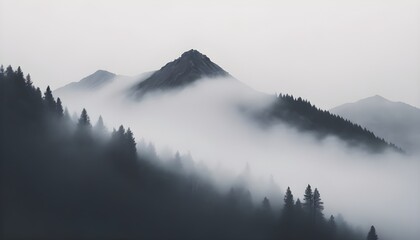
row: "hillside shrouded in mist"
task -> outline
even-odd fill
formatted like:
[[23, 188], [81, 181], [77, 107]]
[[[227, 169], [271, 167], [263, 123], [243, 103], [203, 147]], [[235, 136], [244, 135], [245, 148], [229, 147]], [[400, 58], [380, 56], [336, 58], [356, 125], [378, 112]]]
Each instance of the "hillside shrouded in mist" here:
[[338, 1], [212, 0], [143, 0], [139, 1], [111, 0], [0, 0], [0, 240], [36, 239], [221, 240], [420, 240], [420, 0], [342, 0]]
[[[362, 227], [374, 224], [387, 239], [401, 238], [402, 233], [405, 239], [416, 239], [419, 233], [415, 226], [419, 221], [420, 206], [415, 200], [419, 194], [417, 189], [419, 164], [415, 156], [408, 156], [399, 152], [369, 131], [314, 107], [305, 101], [285, 95], [278, 98], [255, 91], [232, 77], [202, 78], [173, 89], [152, 90], [139, 99], [131, 97], [133, 89], [155, 73], [148, 73], [142, 76], [122, 79], [117, 78], [97, 91], [68, 91], [61, 89], [56, 93], [66, 102], [70, 112], [78, 112], [85, 106], [93, 117], [103, 116], [109, 128], [116, 127], [120, 124], [130, 126], [137, 139], [143, 139], [154, 143], [160, 156], [172, 156], [177, 150], [184, 154], [191, 154], [196, 162], [203, 163], [216, 175], [215, 185], [219, 188], [226, 190], [226, 184], [234, 181], [230, 176], [243, 175], [244, 169], [249, 169], [246, 180], [255, 204], [267, 194], [267, 184], [273, 178], [284, 192], [288, 185], [295, 189], [304, 189], [308, 183], [318, 186], [327, 197], [331, 213], [340, 212], [354, 227]], [[371, 151], [371, 141], [386, 146], [379, 151]], [[266, 109], [273, 109], [273, 103], [277, 112], [269, 118], [265, 116], [272, 113]], [[388, 207], [403, 200], [410, 203], [394, 207]]]
[[[1, 162], [1, 233], [2, 239], [89, 239], [93, 238], [110, 239], [301, 239], [362, 239], [364, 234], [350, 228], [340, 216], [324, 216], [325, 205], [319, 190], [307, 184], [301, 201], [288, 187], [283, 199], [269, 196], [269, 191], [262, 199], [249, 190], [250, 171], [249, 167], [232, 182], [216, 183], [217, 172], [212, 172], [204, 165], [197, 164], [190, 158], [176, 154], [168, 159], [158, 157], [152, 145], [137, 144], [130, 128], [119, 127], [111, 133], [106, 130], [102, 117], [93, 125], [88, 113], [84, 108], [77, 120], [72, 120], [67, 110], [63, 110], [63, 104], [60, 98], [55, 99], [49, 87], [42, 95], [40, 89], [34, 87], [29, 74], [25, 79], [20, 68], [15, 71], [9, 66], [6, 70], [0, 69], [0, 84], [2, 104], [1, 109], [2, 116]], [[278, 191], [276, 184], [271, 180], [270, 192]], [[219, 184], [224, 184], [224, 189]]]

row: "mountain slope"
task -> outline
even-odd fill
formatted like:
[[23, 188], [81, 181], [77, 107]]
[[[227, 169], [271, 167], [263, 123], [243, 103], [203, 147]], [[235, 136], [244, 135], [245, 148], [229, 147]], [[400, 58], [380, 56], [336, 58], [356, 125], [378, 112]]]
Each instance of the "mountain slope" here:
[[113, 73], [103, 70], [99, 70], [94, 73], [84, 78], [78, 82], [73, 82], [69, 84], [55, 90], [55, 94], [56, 93], [60, 94], [60, 92], [79, 90], [87, 90], [91, 91], [93, 90], [97, 90], [112, 82], [113, 79], [117, 77], [117, 75]]
[[377, 95], [375, 96], [366, 98], [353, 103], [347, 103], [331, 109], [332, 112], [371, 130], [379, 136], [400, 146], [408, 152], [418, 152], [420, 148], [420, 109], [401, 102], [393, 102]]
[[172, 89], [182, 87], [192, 83], [201, 78], [205, 78], [226, 77], [230, 76], [229, 74], [216, 64], [211, 61], [207, 56], [202, 54], [196, 50], [192, 50], [185, 52], [177, 59], [168, 63], [159, 70], [154, 73], [148, 78], [141, 82], [136, 86], [134, 88], [135, 95], [140, 96], [151, 91]]
[[333, 114], [325, 110], [322, 110], [313, 105], [308, 101], [288, 95], [279, 95], [276, 101], [258, 117], [267, 122], [273, 122], [280, 120], [287, 123], [292, 126], [297, 128], [302, 131], [311, 132], [322, 138], [328, 135], [332, 135], [340, 138], [351, 146], [356, 146], [366, 148], [370, 151], [376, 152], [380, 152], [386, 149], [393, 149], [397, 151], [402, 151], [392, 143], [385, 142], [387, 141], [378, 137], [369, 130]]

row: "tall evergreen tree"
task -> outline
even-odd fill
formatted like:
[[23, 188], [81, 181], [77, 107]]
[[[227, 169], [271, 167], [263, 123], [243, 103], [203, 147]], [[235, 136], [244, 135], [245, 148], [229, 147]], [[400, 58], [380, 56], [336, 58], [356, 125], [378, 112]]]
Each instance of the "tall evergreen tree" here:
[[333, 215], [331, 215], [328, 221], [328, 226], [331, 233], [334, 234], [336, 230], [337, 226], [336, 227], [335, 219]]
[[56, 103], [53, 96], [49, 86], [48, 86], [44, 94], [44, 103], [47, 110], [48, 111], [52, 113], [55, 113], [56, 111]]
[[42, 97], [41, 89], [38, 87], [36, 89], [36, 95], [38, 99], [41, 99]]
[[286, 193], [284, 197], [284, 211], [288, 211], [290, 212], [292, 211], [294, 206], [294, 202], [293, 195], [290, 189], [290, 187], [288, 187]]
[[123, 139], [125, 134], [125, 130], [123, 125], [120, 125], [116, 134], [117, 134], [117, 138], [122, 140]]
[[90, 128], [91, 126], [90, 119], [87, 113], [86, 109], [83, 109], [79, 119], [78, 124], [79, 128]]
[[106, 132], [106, 128], [104, 124], [102, 116], [99, 116], [97, 123], [95, 125], [94, 130], [98, 133], [102, 134]]
[[66, 107], [63, 113], [63, 117], [66, 122], [70, 122], [71, 118], [68, 110], [67, 107]]
[[266, 197], [265, 196], [262, 202], [262, 208], [264, 212], [270, 212], [271, 210], [271, 205], [269, 199]]
[[322, 212], [324, 209], [323, 202], [321, 200], [320, 194], [317, 188], [315, 188], [313, 195], [313, 201], [314, 215], [315, 219], [318, 219], [323, 217], [323, 213]]
[[57, 114], [59, 117], [63, 117], [64, 113], [64, 112], [61, 100], [60, 98], [57, 98], [56, 106], [56, 110]]
[[305, 191], [304, 198], [303, 208], [308, 212], [311, 213], [313, 210], [313, 193], [310, 185], [308, 183], [308, 185]]
[[379, 239], [376, 233], [376, 230], [374, 226], [371, 226], [370, 230], [367, 236], [367, 240], [377, 240]]
[[7, 77], [7, 78], [12, 79], [14, 78], [15, 72], [14, 72], [12, 67], [9, 65], [6, 69], [5, 73]]
[[33, 82], [32, 82], [30, 74], [27, 74], [26, 79], [26, 81], [25, 82], [27, 87], [31, 87], [32, 89], [33, 85]]
[[17, 77], [20, 79], [24, 79], [24, 75], [22, 71], [20, 66], [19, 66], [16, 72]]
[[135, 158], [137, 152], [136, 149], [136, 143], [132, 132], [130, 128], [128, 128], [125, 134], [125, 140], [128, 153], [131, 158]]

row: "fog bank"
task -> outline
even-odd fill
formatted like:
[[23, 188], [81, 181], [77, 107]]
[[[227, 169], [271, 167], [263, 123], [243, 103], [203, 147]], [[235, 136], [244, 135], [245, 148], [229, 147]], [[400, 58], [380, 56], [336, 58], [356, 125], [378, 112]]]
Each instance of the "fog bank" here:
[[[325, 215], [341, 213], [348, 222], [366, 232], [371, 225], [375, 225], [381, 239], [418, 239], [420, 219], [420, 204], [418, 200], [420, 196], [420, 169], [419, 156], [407, 156], [391, 152], [372, 155], [355, 148], [349, 148], [341, 141], [333, 137], [320, 140], [312, 136], [280, 123], [269, 128], [263, 128], [249, 117], [249, 113], [267, 106], [274, 101], [274, 97], [254, 91], [234, 79], [210, 79], [198, 81], [194, 85], [187, 88], [165, 92], [154, 92], [139, 100], [135, 100], [127, 96], [127, 89], [134, 84], [134, 80], [119, 81], [115, 79], [112, 83], [93, 93], [85, 92], [58, 95], [69, 108], [70, 112], [80, 112], [83, 107], [87, 109], [93, 123], [101, 114], [109, 128], [116, 127], [122, 124], [132, 129], [138, 141], [144, 139], [155, 144], [158, 154], [179, 151], [183, 154], [191, 154], [194, 160], [204, 164], [215, 174], [237, 176], [246, 173], [254, 200], [259, 201], [263, 195], [267, 193], [267, 185], [272, 178], [283, 190], [290, 186], [295, 197], [302, 199], [304, 190], [307, 184], [318, 188], [325, 205]], [[220, 181], [220, 185], [228, 184]]]

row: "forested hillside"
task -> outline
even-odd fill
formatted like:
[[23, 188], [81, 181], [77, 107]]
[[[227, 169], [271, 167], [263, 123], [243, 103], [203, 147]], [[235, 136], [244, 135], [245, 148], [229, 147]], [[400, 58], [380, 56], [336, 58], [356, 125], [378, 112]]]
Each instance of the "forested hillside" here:
[[367, 151], [377, 153], [382, 152], [385, 150], [391, 150], [399, 152], [403, 152], [404, 151], [392, 143], [388, 143], [382, 138], [377, 137], [376, 135], [369, 130], [331, 113], [326, 110], [322, 110], [313, 105], [308, 101], [301, 98], [296, 98], [289, 94], [284, 95], [280, 94], [270, 108], [257, 117], [265, 122], [273, 123], [278, 120], [281, 120], [294, 127], [302, 131], [311, 132], [322, 139], [328, 135], [335, 136], [346, 142], [350, 146], [355, 146], [366, 149]]
[[[101, 117], [93, 126], [87, 111], [83, 110], [77, 122], [72, 120], [59, 98], [55, 99], [48, 87], [44, 93], [34, 86], [29, 75], [25, 77], [20, 67], [15, 71], [9, 66], [5, 71], [2, 66], [0, 70], [1, 130], [0, 152], [1, 176], [1, 239], [8, 239], [210, 239], [312, 239], [341, 239], [364, 239], [367, 233], [359, 234], [350, 229], [342, 220], [335, 220], [333, 216], [323, 216], [324, 205], [319, 190], [308, 185], [301, 202], [288, 188], [285, 194], [283, 208], [279, 210], [272, 209], [269, 198], [260, 199], [258, 206], [251, 202], [252, 195], [246, 188], [233, 186], [227, 194], [221, 193], [197, 174], [177, 174], [169, 168], [162, 168], [153, 163], [158, 157], [152, 154], [138, 152], [132, 131], [121, 126], [110, 133], [106, 130]], [[377, 236], [374, 231], [369, 237]]]

